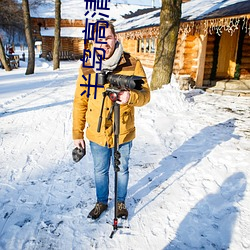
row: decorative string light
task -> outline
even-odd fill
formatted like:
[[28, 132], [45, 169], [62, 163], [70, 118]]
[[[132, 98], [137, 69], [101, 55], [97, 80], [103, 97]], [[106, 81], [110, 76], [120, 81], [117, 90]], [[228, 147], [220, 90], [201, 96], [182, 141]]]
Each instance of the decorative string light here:
[[[158, 38], [159, 34], [159, 27], [157, 26], [154, 27], [144, 28], [136, 30], [134, 30], [118, 33], [117, 35], [120, 40], [120, 38], [127, 39], [136, 40], [144, 38], [146, 36], [148, 37], [146, 38]], [[146, 33], [147, 35], [145, 35]]]
[[[229, 32], [232, 36], [235, 31], [239, 29], [240, 20], [243, 20], [242, 29], [245, 30], [246, 34], [250, 35], [250, 16], [248, 15], [246, 16], [221, 18], [205, 20], [198, 21], [185, 22], [181, 22], [179, 30], [179, 34], [183, 34], [186, 36], [191, 33], [199, 33], [203, 32], [204, 35], [213, 34], [213, 32], [220, 36], [224, 31]], [[141, 39], [144, 37], [153, 38], [151, 37], [158, 38], [159, 36], [159, 26], [154, 26], [156, 27], [143, 28], [136, 30], [121, 32], [117, 34], [119, 38], [136, 40]]]
[[250, 18], [248, 17], [244, 17], [243, 22], [242, 30], [246, 29], [245, 30], [245, 34], [246, 32], [249, 36], [250, 34], [250, 24], [249, 20]]
[[245, 29], [245, 31], [249, 36], [250, 34], [250, 17], [248, 16], [240, 16], [242, 17], [221, 18], [206, 20], [201, 21], [197, 22], [189, 22], [181, 23], [180, 26], [179, 33], [183, 33], [186, 35], [192, 32], [199, 33], [203, 31], [203, 33], [206, 37], [207, 34], [212, 34], [213, 32], [217, 32], [215, 33], [220, 36], [221, 35], [223, 31], [229, 32], [231, 36], [233, 35], [235, 31], [239, 29], [240, 20], [242, 19], [243, 21], [242, 29]]

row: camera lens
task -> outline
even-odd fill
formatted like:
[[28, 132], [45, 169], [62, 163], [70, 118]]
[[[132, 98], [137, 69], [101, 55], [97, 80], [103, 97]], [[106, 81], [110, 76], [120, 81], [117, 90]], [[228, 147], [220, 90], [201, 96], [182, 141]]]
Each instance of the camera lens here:
[[117, 101], [118, 95], [118, 94], [114, 92], [110, 92], [112, 93], [109, 93], [109, 96], [110, 100], [114, 102]]

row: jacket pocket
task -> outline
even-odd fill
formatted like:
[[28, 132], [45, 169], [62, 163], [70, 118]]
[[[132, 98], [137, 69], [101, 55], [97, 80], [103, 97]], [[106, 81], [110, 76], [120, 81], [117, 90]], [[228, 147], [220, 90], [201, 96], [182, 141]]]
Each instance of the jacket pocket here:
[[120, 133], [123, 134], [128, 132], [134, 129], [134, 109], [129, 107], [127, 107], [121, 110], [120, 125]]

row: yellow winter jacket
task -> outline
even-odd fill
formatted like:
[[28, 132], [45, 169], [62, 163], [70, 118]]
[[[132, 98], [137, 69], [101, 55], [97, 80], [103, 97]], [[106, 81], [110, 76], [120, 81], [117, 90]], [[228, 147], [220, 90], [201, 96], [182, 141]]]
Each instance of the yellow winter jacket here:
[[[112, 119], [108, 120], [108, 116], [113, 102], [106, 96], [102, 117], [103, 117], [100, 132], [97, 132], [98, 123], [103, 99], [103, 93], [110, 85], [105, 83], [104, 88], [97, 88], [96, 93], [96, 100], [95, 97], [95, 87], [89, 87], [90, 94], [87, 99], [88, 87], [81, 87], [80, 84], [88, 84], [89, 73], [91, 76], [91, 85], [95, 85], [95, 73], [93, 69], [87, 68], [81, 66], [76, 84], [76, 88], [73, 106], [73, 140], [84, 138], [84, 129], [87, 122], [86, 136], [89, 140], [103, 146], [107, 145], [109, 148], [114, 147], [113, 122], [114, 114], [112, 114]], [[142, 86], [142, 90], [136, 90], [134, 89], [130, 90], [130, 98], [128, 104], [120, 105], [120, 127], [119, 144], [131, 141], [135, 138], [134, 111], [134, 106], [142, 106], [148, 103], [150, 99], [150, 91], [143, 68], [139, 60], [137, 60], [128, 54], [124, 52], [118, 66], [113, 72], [113, 74], [130, 75], [134, 75], [143, 77], [144, 84]], [[88, 79], [84, 81], [83, 75]], [[86, 93], [81, 95], [85, 89]]]

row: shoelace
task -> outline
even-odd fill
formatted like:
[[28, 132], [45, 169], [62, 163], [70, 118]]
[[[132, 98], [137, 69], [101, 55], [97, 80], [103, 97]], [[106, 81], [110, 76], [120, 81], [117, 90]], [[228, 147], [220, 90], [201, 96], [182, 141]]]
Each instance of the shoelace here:
[[101, 209], [101, 205], [97, 203], [95, 207], [94, 214], [97, 215], [100, 213]]
[[123, 203], [118, 203], [118, 210], [121, 210], [126, 209], [125, 204]]

